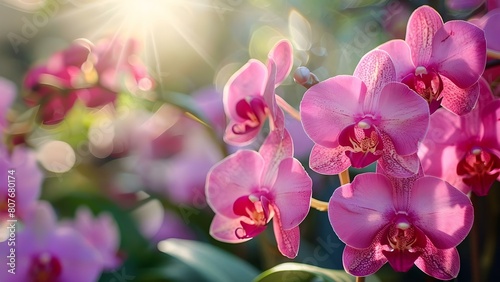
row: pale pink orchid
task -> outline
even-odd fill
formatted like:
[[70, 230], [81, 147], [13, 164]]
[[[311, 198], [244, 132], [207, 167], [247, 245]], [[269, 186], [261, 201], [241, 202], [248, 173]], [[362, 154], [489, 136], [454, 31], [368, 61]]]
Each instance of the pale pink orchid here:
[[341, 75], [323, 81], [313, 86], [306, 91], [300, 106], [301, 116], [304, 128], [309, 137], [316, 143], [311, 152], [310, 161], [310, 166], [314, 171], [324, 174], [337, 174], [352, 166], [358, 168], [363, 168], [378, 160], [387, 172], [393, 175], [403, 177], [417, 173], [419, 161], [416, 155], [418, 144], [424, 137], [427, 130], [429, 119], [429, 110], [425, 100], [403, 83], [395, 82], [396, 74], [392, 60], [386, 52], [381, 50], [373, 50], [363, 57], [356, 68], [353, 76]]
[[428, 6], [421, 6], [412, 13], [408, 22], [405, 40], [396, 39], [383, 44], [377, 48], [387, 51], [393, 59], [396, 69], [398, 81], [402, 81], [428, 101], [431, 113], [435, 111], [440, 105], [453, 113], [461, 115], [471, 111], [477, 101], [479, 93], [479, 87], [477, 81], [484, 71], [486, 60], [486, 42], [484, 32], [479, 28], [470, 23], [459, 20], [450, 21], [443, 24], [441, 16], [432, 8]]
[[258, 152], [249, 150], [240, 150], [216, 164], [210, 171], [207, 176], [206, 190], [207, 202], [216, 214], [211, 224], [210, 233], [216, 239], [224, 242], [233, 243], [243, 242], [251, 239], [265, 230], [269, 222], [273, 219], [273, 228], [279, 251], [288, 258], [295, 258], [298, 252], [300, 241], [299, 225], [305, 218], [309, 211], [312, 191], [312, 181], [299, 161], [293, 158], [293, 146], [292, 141], [287, 131], [284, 128], [282, 134], [277, 131], [271, 132]]
[[117, 224], [111, 215], [107, 213], [102, 213], [98, 216], [94, 218], [89, 208], [81, 206], [77, 209], [74, 221], [67, 221], [64, 226], [72, 227], [84, 237], [98, 252], [100, 256], [100, 260], [103, 264], [103, 268], [109, 270], [114, 269], [120, 265], [121, 261], [118, 256], [119, 242], [120, 238], [119, 237], [118, 228]]
[[224, 136], [224, 141], [231, 145], [242, 146], [247, 145], [255, 140], [267, 117], [269, 116], [273, 126], [281, 128], [283, 127], [279, 124], [283, 122], [283, 113], [277, 110], [277, 106], [275, 96], [275, 88], [284, 81], [289, 74], [293, 65], [292, 48], [291, 43], [287, 40], [280, 40], [272, 49], [268, 55], [267, 66], [255, 59], [251, 59], [230, 78], [225, 87], [223, 93], [223, 98], [224, 110], [229, 120]]
[[408, 178], [392, 178], [379, 173], [365, 173], [356, 176], [352, 183], [346, 184], [335, 190], [329, 202], [328, 214], [331, 225], [341, 241], [346, 244], [343, 254], [343, 264], [346, 271], [354, 276], [367, 276], [377, 272], [387, 261], [396, 272], [407, 272], [414, 264], [426, 274], [439, 279], [448, 280], [457, 277], [460, 267], [460, 259], [456, 246], [463, 241], [471, 229], [473, 221], [473, 208], [470, 199], [460, 191], [443, 180], [430, 176], [424, 176], [420, 173]]
[[438, 110], [431, 117], [429, 131], [419, 150], [419, 154], [425, 174], [434, 176], [444, 179], [465, 193], [473, 192], [479, 196], [486, 196], [495, 180], [500, 180], [500, 100], [495, 100], [486, 81], [481, 78], [480, 83], [481, 95], [477, 105], [470, 113], [462, 116], [456, 116], [444, 110]]

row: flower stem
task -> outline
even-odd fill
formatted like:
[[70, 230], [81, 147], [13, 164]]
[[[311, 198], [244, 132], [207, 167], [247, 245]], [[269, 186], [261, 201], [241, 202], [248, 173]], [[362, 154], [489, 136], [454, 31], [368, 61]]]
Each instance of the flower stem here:
[[311, 201], [311, 207], [314, 208], [319, 211], [327, 211], [328, 209], [328, 202], [321, 201], [314, 198], [312, 198]]
[[301, 121], [300, 113], [293, 107], [289, 104], [281, 97], [277, 95], [275, 95], [277, 103], [282, 109], [295, 119], [299, 121]]
[[349, 172], [347, 168], [346, 170], [342, 171], [339, 175], [340, 180], [340, 184], [343, 185], [351, 182], [350, 181]]
[[356, 282], [364, 282], [365, 281], [365, 277], [356, 277]]

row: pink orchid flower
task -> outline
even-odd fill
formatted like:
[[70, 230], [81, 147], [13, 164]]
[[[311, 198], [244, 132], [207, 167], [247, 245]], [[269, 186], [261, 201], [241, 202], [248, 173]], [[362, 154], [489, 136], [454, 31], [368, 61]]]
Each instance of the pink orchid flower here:
[[440, 105], [456, 114], [461, 115], [471, 111], [478, 99], [479, 89], [477, 82], [484, 70], [486, 59], [486, 42], [484, 32], [472, 24], [460, 20], [450, 21], [444, 24], [440, 15], [432, 8], [428, 6], [421, 6], [412, 13], [408, 22], [405, 41], [399, 39], [390, 41], [377, 48], [387, 51], [393, 59], [396, 69], [398, 81], [402, 81], [428, 101], [431, 113], [435, 111]]
[[275, 89], [289, 74], [291, 70], [293, 60], [291, 43], [287, 40], [281, 40], [273, 47], [268, 56], [267, 66], [258, 60], [252, 59], [235, 73], [229, 80], [226, 85], [223, 92], [223, 98], [224, 110], [229, 120], [224, 136], [224, 141], [231, 145], [242, 146], [247, 145], [254, 141], [268, 116], [271, 118], [271, 122], [275, 123], [279, 123], [283, 122], [282, 112], [277, 110], [275, 96]]
[[391, 178], [379, 173], [365, 173], [356, 176], [352, 183], [344, 185], [335, 190], [329, 202], [328, 214], [331, 225], [341, 241], [346, 244], [343, 254], [343, 264], [346, 271], [354, 276], [367, 276], [373, 274], [388, 262], [395, 271], [407, 272], [414, 264], [425, 273], [438, 279], [448, 280], [457, 276], [460, 268], [459, 255], [456, 246], [466, 237], [472, 226], [473, 220], [473, 208], [470, 199], [464, 194], [443, 180], [434, 177], [417, 174], [409, 178]]
[[293, 146], [292, 141], [287, 131], [283, 129], [283, 136], [277, 131], [271, 132], [258, 152], [247, 150], [240, 150], [221, 161], [213, 167], [207, 175], [206, 192], [207, 202], [216, 213], [210, 228], [210, 234], [218, 240], [230, 243], [237, 243], [249, 240], [265, 230], [269, 222], [273, 219], [273, 227], [279, 251], [288, 258], [295, 258], [298, 252], [300, 241], [299, 225], [305, 218], [309, 211], [312, 192], [312, 181], [298, 160], [293, 157]]
[[306, 91], [300, 106], [301, 116], [304, 128], [309, 137], [316, 143], [311, 152], [310, 161], [310, 166], [314, 171], [324, 174], [337, 174], [351, 166], [358, 168], [363, 168], [378, 160], [388, 173], [397, 176], [409, 176], [417, 172], [419, 160], [416, 154], [419, 141], [423, 139], [428, 127], [429, 117], [429, 111], [425, 100], [403, 83], [395, 82], [396, 74], [394, 66], [390, 57], [384, 50], [373, 50], [365, 55], [360, 61], [354, 72], [354, 76], [340, 75], [321, 82], [313, 86]]
[[470, 113], [462, 116], [457, 116], [443, 110], [436, 111], [431, 117], [429, 131], [419, 151], [425, 175], [432, 175], [444, 179], [465, 193], [473, 192], [479, 196], [486, 196], [495, 180], [500, 180], [500, 100], [495, 100], [486, 81], [481, 78], [480, 83], [481, 95], [477, 105]]
[[[97, 250], [90, 245], [82, 235], [72, 228], [59, 226], [56, 221], [56, 214], [48, 202], [39, 202], [33, 209], [23, 229], [18, 231], [16, 235], [15, 256], [15, 275], [7, 271], [12, 267], [7, 263], [2, 263], [0, 267], [0, 281], [20, 282], [33, 281], [61, 281], [92, 282], [97, 281], [102, 270], [102, 264]], [[0, 246], [0, 251], [8, 255], [12, 247], [3, 242]]]

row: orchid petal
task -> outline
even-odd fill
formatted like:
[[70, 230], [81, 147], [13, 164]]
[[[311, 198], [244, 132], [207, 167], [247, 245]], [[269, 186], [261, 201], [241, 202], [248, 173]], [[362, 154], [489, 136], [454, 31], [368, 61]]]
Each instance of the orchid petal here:
[[265, 87], [263, 95], [264, 100], [269, 110], [269, 113], [272, 119], [275, 119], [277, 105], [275, 95], [275, 87], [276, 89], [275, 80], [276, 72], [277, 70], [275, 62], [273, 60], [269, 60], [267, 67], [268, 75], [267, 81]]
[[252, 238], [238, 238], [236, 235], [236, 230], [241, 227], [241, 218], [231, 218], [225, 217], [217, 213], [214, 217], [210, 226], [210, 230], [209, 232], [212, 237], [222, 242], [231, 243], [239, 243], [247, 241]]
[[407, 31], [405, 40], [410, 47], [413, 62], [415, 66], [426, 66], [431, 57], [432, 51], [433, 38], [436, 33], [443, 25], [443, 21], [440, 15], [432, 8], [426, 5], [424, 5], [416, 9], [409, 18], [407, 26]]
[[225, 130], [224, 137], [224, 141], [230, 145], [239, 146], [244, 146], [249, 144], [253, 142], [257, 137], [264, 123], [262, 123], [257, 127], [251, 128], [247, 128], [246, 132], [240, 134], [236, 134], [233, 129], [235, 126], [239, 126], [242, 124], [230, 120]]
[[463, 193], [443, 180], [431, 176], [427, 176], [416, 180], [411, 191], [409, 207], [409, 212], [415, 217], [414, 224], [421, 229], [437, 248], [444, 249], [455, 247], [466, 237], [472, 227], [473, 219], [473, 208], [470, 199]]
[[386, 51], [390, 56], [394, 64], [395, 69], [398, 82], [401, 81], [407, 74], [411, 73], [415, 70], [415, 66], [412, 61], [411, 52], [409, 45], [403, 40], [399, 39], [394, 39], [396, 40], [391, 40], [377, 47], [379, 49]]
[[439, 30], [436, 33], [433, 40], [431, 64], [436, 65], [439, 73], [447, 77], [460, 88], [465, 88], [469, 87], [477, 81], [484, 71], [486, 60], [486, 41], [484, 33], [480, 28], [470, 23], [463, 21], [449, 21]]
[[298, 226], [291, 229], [286, 230], [282, 228], [279, 210], [275, 209], [276, 213], [273, 222], [273, 229], [277, 243], [278, 249], [281, 253], [283, 255], [291, 259], [295, 258], [298, 253], [300, 242], [300, 231]]
[[353, 76], [357, 77], [363, 81], [367, 89], [367, 97], [374, 95], [378, 95], [384, 86], [386, 84], [396, 80], [396, 70], [391, 58], [388, 53], [382, 50], [375, 49], [364, 55], [360, 60], [354, 72]]
[[235, 73], [230, 78], [225, 86], [223, 93], [223, 101], [225, 113], [231, 119], [237, 121], [244, 121], [238, 114], [236, 110], [236, 105], [240, 100], [244, 100], [247, 97], [255, 97], [262, 96], [266, 85], [268, 73], [266, 67], [262, 62], [252, 59], [251, 59]]
[[479, 83], [475, 83], [471, 86], [467, 88], [458, 88], [455, 84], [445, 77], [442, 77], [443, 85], [443, 90], [441, 94], [443, 97], [441, 104], [444, 108], [457, 115], [463, 115], [469, 113], [475, 106], [479, 96], [480, 91], [479, 87]]
[[383, 265], [387, 263], [387, 258], [383, 255], [382, 250], [382, 246], [380, 242], [381, 237], [384, 230], [381, 230], [374, 239], [370, 247], [363, 249], [359, 249], [353, 248], [347, 245], [344, 250], [342, 259], [344, 268], [349, 274], [356, 276], [368, 276], [377, 272]]
[[320, 145], [315, 144], [312, 149], [309, 160], [309, 165], [312, 170], [318, 173], [328, 175], [333, 175], [338, 174], [343, 171], [347, 169], [351, 165], [350, 159], [346, 156], [345, 152], [345, 148], [341, 146], [337, 146], [333, 148], [324, 147]]
[[379, 99], [378, 108], [380, 115], [380, 123], [378, 128], [386, 133], [390, 136], [396, 151], [399, 155], [408, 155], [417, 152], [419, 142], [425, 137], [429, 123], [429, 109], [426, 101], [407, 86], [401, 83], [390, 83], [383, 88]]
[[273, 60], [276, 65], [276, 74], [275, 85], [277, 85], [284, 81], [288, 75], [289, 75], [293, 65], [293, 53], [292, 55], [293, 49], [291, 43], [287, 40], [281, 40], [277, 42], [270, 52], [268, 56], [269, 60]]
[[257, 152], [248, 150], [240, 150], [219, 162], [212, 167], [207, 176], [206, 189], [207, 202], [216, 213], [232, 218], [236, 217], [233, 211], [233, 205], [236, 200], [242, 196], [250, 195], [254, 190], [260, 186], [260, 181], [264, 162], [262, 158]]
[[356, 176], [352, 183], [346, 184], [335, 190], [329, 202], [328, 213], [329, 219], [333, 229], [341, 241], [354, 248], [366, 248], [370, 246], [373, 240], [379, 231], [390, 222], [390, 215], [394, 209], [392, 205], [393, 199], [393, 191], [391, 183], [384, 175], [372, 173], [365, 173]]
[[354, 116], [361, 114], [363, 104], [365, 99], [366, 87], [362, 81], [357, 77], [340, 75], [320, 82], [308, 89], [305, 93], [300, 106], [300, 113], [304, 129], [308, 136], [317, 144], [327, 147], [331, 147], [335, 145], [338, 135], [343, 128], [355, 122]]
[[281, 227], [284, 229], [290, 229], [299, 225], [305, 218], [309, 211], [312, 193], [312, 181], [299, 161], [293, 158], [289, 158], [282, 161], [279, 166], [278, 175], [271, 191], [274, 196], [274, 203], [279, 210], [281, 218]]
[[384, 147], [384, 151], [381, 158], [378, 161], [380, 166], [383, 168], [385, 172], [394, 177], [409, 177], [413, 175], [418, 172], [420, 162], [416, 153], [409, 155], [405, 155], [405, 156], [397, 154], [391, 139], [388, 135], [381, 131], [381, 136], [383, 140]]
[[267, 137], [259, 149], [259, 153], [262, 157], [264, 161], [263, 176], [261, 181], [263, 185], [269, 185], [275, 182], [278, 168], [282, 160], [293, 157], [293, 145], [291, 137], [287, 130], [284, 128], [282, 132], [276, 131], [272, 131]]
[[421, 270], [428, 275], [441, 280], [450, 280], [457, 277], [460, 269], [460, 259], [459, 254], [456, 248], [443, 249], [439, 249], [434, 246], [428, 239], [426, 247], [423, 254], [415, 261], [415, 265]]

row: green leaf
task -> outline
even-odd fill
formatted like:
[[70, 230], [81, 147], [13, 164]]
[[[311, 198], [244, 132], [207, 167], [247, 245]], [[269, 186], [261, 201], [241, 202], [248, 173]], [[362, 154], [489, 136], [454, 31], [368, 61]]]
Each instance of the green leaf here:
[[183, 262], [204, 279], [203, 281], [216, 282], [252, 281], [259, 273], [254, 267], [243, 260], [231, 254], [225, 252], [215, 247], [205, 243], [194, 241], [171, 238], [160, 242], [158, 245], [159, 250]]
[[[263, 282], [286, 281], [306, 282], [310, 281], [319, 282], [319, 281], [326, 282], [351, 282], [355, 281], [355, 277], [341, 270], [326, 269], [306, 264], [290, 262], [291, 263], [283, 263], [265, 271], [253, 280], [255, 282]], [[380, 281], [374, 276], [366, 277], [366, 281], [370, 282], [375, 282]]]

